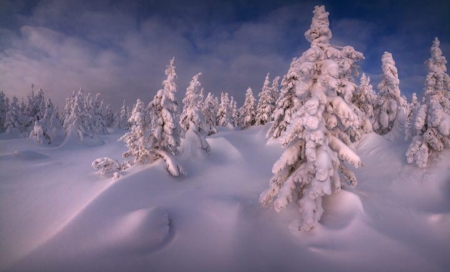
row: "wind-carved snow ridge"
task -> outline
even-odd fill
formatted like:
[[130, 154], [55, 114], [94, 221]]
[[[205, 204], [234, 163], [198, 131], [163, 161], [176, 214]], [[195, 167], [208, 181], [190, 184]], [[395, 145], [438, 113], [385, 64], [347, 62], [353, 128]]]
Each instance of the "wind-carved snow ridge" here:
[[308, 231], [317, 225], [323, 214], [322, 197], [329, 195], [340, 190], [342, 186], [342, 178], [354, 186], [357, 182], [355, 175], [346, 165], [349, 164], [356, 168], [362, 165], [360, 158], [353, 149], [352, 134], [360, 127], [360, 119], [353, 109], [352, 97], [357, 88], [351, 73], [356, 70], [354, 63], [364, 58], [362, 53], [355, 51], [352, 46], [336, 47], [330, 46], [329, 41], [332, 36], [329, 26], [328, 14], [323, 6], [316, 6], [310, 29], [305, 34], [306, 39], [311, 43], [311, 47], [299, 59], [294, 59], [288, 72], [283, 81], [281, 95], [274, 113], [274, 122], [267, 135], [272, 138], [278, 138], [286, 150], [273, 167], [273, 177], [270, 182], [270, 188], [261, 194], [260, 202], [265, 205], [272, 203], [276, 211], [280, 211], [290, 203], [296, 201], [298, 205], [301, 218], [298, 228], [303, 231]]

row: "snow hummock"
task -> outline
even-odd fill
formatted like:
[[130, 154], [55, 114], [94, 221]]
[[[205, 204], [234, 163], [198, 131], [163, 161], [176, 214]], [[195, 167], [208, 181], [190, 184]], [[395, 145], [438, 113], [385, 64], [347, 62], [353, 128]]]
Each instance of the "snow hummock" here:
[[97, 174], [91, 166], [92, 161], [102, 156], [118, 159], [126, 149], [123, 142], [116, 141], [125, 133], [122, 129], [100, 137], [103, 145], [83, 145], [43, 146], [30, 139], [0, 139], [0, 271], [309, 271], [448, 271], [450, 246], [450, 150], [445, 150], [430, 157], [428, 168], [420, 169], [407, 163], [404, 154], [409, 144], [401, 140], [393, 141], [373, 133], [365, 135], [355, 149], [363, 165], [354, 172], [359, 181], [356, 188], [345, 187], [337, 193], [323, 197], [323, 215], [318, 225], [309, 232], [298, 232], [298, 211], [295, 205], [290, 204], [278, 214], [273, 208], [264, 208], [258, 202], [259, 194], [266, 189], [274, 162], [281, 156], [283, 149], [274, 141], [267, 143], [265, 136], [271, 124], [253, 127], [241, 131], [223, 128], [207, 139], [212, 153], [194, 157], [186, 152], [178, 158], [187, 172], [187, 176], [171, 177], [165, 169], [165, 163], [159, 160], [152, 164], [138, 165], [123, 171], [119, 179], [106, 178]]

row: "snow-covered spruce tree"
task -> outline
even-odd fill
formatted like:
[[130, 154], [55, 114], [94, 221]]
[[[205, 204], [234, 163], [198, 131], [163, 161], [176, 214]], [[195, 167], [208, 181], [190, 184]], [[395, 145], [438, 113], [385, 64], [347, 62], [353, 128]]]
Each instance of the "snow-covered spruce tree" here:
[[422, 168], [426, 167], [428, 160], [432, 153], [441, 151], [445, 148], [450, 148], [450, 78], [446, 71], [446, 59], [442, 54], [439, 40], [435, 37], [431, 50], [431, 57], [426, 63], [428, 69], [428, 73], [425, 80], [425, 85], [423, 103], [417, 110], [413, 124], [413, 130], [414, 136], [410, 145], [406, 153], [408, 163], [415, 163]]
[[360, 84], [352, 98], [353, 108], [355, 112], [359, 119], [359, 127], [351, 128], [350, 137], [352, 142], [356, 142], [360, 140], [363, 135], [372, 132], [373, 130], [372, 126], [374, 113], [373, 112], [373, 107], [376, 99], [376, 95], [370, 82], [370, 78], [363, 73], [360, 79]]
[[89, 100], [89, 95], [85, 97], [81, 88], [74, 97], [65, 101], [70, 105], [66, 105], [66, 108], [71, 108], [66, 111], [71, 114], [66, 116], [63, 127], [64, 127], [66, 138], [76, 137], [80, 140], [83, 141], [86, 136], [92, 138], [94, 134], [92, 127], [92, 121], [89, 112], [85, 106], [90, 104], [85, 102]]
[[271, 121], [272, 121], [273, 114], [276, 108], [278, 96], [279, 96], [279, 92], [278, 88], [279, 82], [280, 77], [277, 76], [272, 82], [272, 86], [269, 86], [269, 74], [267, 74], [262, 90], [259, 94], [259, 99], [255, 117], [256, 121], [256, 125], [263, 125]]
[[209, 93], [208, 94], [205, 99], [202, 108], [202, 113], [205, 118], [205, 128], [207, 132], [207, 135], [211, 135], [217, 133], [216, 125], [217, 121], [216, 122], [217, 110], [217, 106], [213, 94]]
[[145, 164], [151, 162], [155, 160], [154, 155], [151, 151], [151, 145], [150, 140], [149, 133], [151, 126], [151, 121], [145, 109], [143, 102], [138, 98], [137, 101], [132, 111], [131, 116], [128, 121], [131, 125], [130, 127], [130, 131], [123, 135], [119, 140], [125, 142], [128, 149], [122, 156], [127, 159], [126, 163], [129, 165], [140, 164]]
[[293, 62], [283, 85], [284, 96], [295, 86], [296, 92], [292, 94], [298, 101], [295, 108], [291, 108], [292, 115], [286, 131], [280, 138], [281, 144], [287, 148], [273, 167], [274, 175], [270, 182], [270, 187], [260, 195], [260, 202], [265, 205], [273, 202], [275, 210], [279, 211], [285, 207], [292, 201], [297, 200], [301, 217], [299, 229], [306, 232], [318, 224], [323, 212], [322, 203], [322, 197], [341, 189], [341, 178], [345, 178], [350, 184], [355, 185], [357, 181], [355, 176], [347, 167], [347, 163], [358, 168], [362, 164], [359, 157], [342, 139], [348, 128], [358, 126], [358, 118], [352, 109], [351, 98], [355, 88], [351, 81], [349, 70], [354, 69], [354, 62], [363, 58], [362, 54], [347, 46], [341, 49], [333, 47], [328, 43], [332, 35], [329, 27], [328, 14], [323, 6], [315, 6], [311, 27], [305, 34], [306, 39], [311, 42], [311, 46], [300, 58]]
[[23, 124], [26, 133], [29, 133], [33, 128], [35, 121], [42, 119], [45, 112], [45, 98], [44, 93], [42, 89], [38, 89], [37, 93], [34, 92], [34, 85], [32, 85], [32, 91], [28, 94], [27, 99], [28, 97], [28, 102], [25, 107], [24, 112], [25, 119]]
[[363, 113], [367, 120], [372, 122], [374, 114], [373, 109], [374, 104], [377, 96], [373, 89], [373, 87], [370, 82], [370, 78], [363, 73], [360, 79], [360, 84], [355, 94], [352, 99], [353, 104]]
[[414, 119], [420, 107], [420, 103], [419, 101], [416, 93], [413, 93], [411, 103], [409, 103], [406, 109], [406, 113], [405, 134], [405, 140], [409, 140], [413, 137], [414, 131]]
[[281, 84], [282, 88], [280, 94], [276, 103], [276, 107], [274, 111], [272, 116], [273, 122], [270, 128], [267, 133], [267, 138], [271, 138], [275, 139], [281, 136], [281, 135], [287, 128], [291, 121], [291, 117], [295, 111], [300, 105], [297, 97], [295, 94], [297, 86], [296, 85], [298, 81], [298, 71], [297, 73], [299, 59], [294, 58], [286, 75], [284, 76]]
[[103, 104], [103, 100], [100, 99], [100, 95], [101, 94], [97, 93], [94, 100], [92, 102], [91, 116], [93, 131], [94, 129], [94, 134], [98, 135], [101, 134], [108, 134], [107, 127], [106, 112]]
[[186, 91], [186, 95], [183, 101], [184, 106], [183, 111], [180, 117], [180, 125], [185, 132], [185, 141], [189, 141], [189, 145], [195, 144], [197, 148], [203, 150], [207, 153], [211, 152], [210, 151], [210, 147], [208, 143], [205, 138], [208, 133], [208, 129], [206, 124], [205, 119], [201, 110], [203, 102], [201, 95], [202, 91], [201, 84], [198, 79], [201, 74], [200, 72], [194, 76], [189, 85]]
[[123, 104], [120, 111], [118, 127], [121, 129], [129, 129], [131, 125], [130, 124], [128, 121], [131, 116], [128, 116], [128, 113], [129, 111], [125, 104], [125, 101], [123, 101]]
[[6, 131], [6, 133], [17, 134], [21, 134], [25, 129], [26, 117], [23, 113], [23, 109], [19, 104], [17, 97], [14, 96], [6, 114], [4, 127]]
[[[154, 98], [149, 104], [146, 110], [146, 114], [142, 111], [133, 110], [133, 113], [129, 120], [132, 124], [131, 131], [123, 136], [121, 140], [126, 142], [129, 150], [124, 153], [124, 157], [133, 157], [130, 163], [139, 163], [141, 164], [155, 161], [162, 158], [166, 163], [168, 172], [175, 177], [185, 173], [174, 157], [179, 153], [178, 148], [180, 144], [180, 127], [177, 119], [178, 113], [178, 103], [175, 96], [176, 90], [175, 80], [177, 76], [175, 71], [174, 60], [173, 58], [165, 71], [167, 77], [163, 82], [163, 89], [158, 90]], [[139, 120], [143, 123], [137, 127], [135, 123]], [[142, 116], [147, 116], [150, 120], [146, 122], [146, 117]], [[137, 132], [133, 131], [140, 130]]]
[[222, 91], [221, 95], [220, 104], [217, 113], [217, 124], [218, 126], [227, 127], [232, 126], [230, 104], [229, 95], [227, 92], [223, 93]]
[[256, 108], [255, 110], [256, 100], [250, 87], [249, 87], [246, 92], [245, 100], [243, 106], [239, 109], [240, 115], [240, 127], [244, 129], [249, 127], [255, 125], [256, 121], [255, 119], [256, 115]]
[[272, 100], [275, 101], [275, 105], [278, 99], [279, 95], [279, 84], [280, 78], [281, 77], [277, 76], [273, 79], [272, 84], [272, 85], [270, 89], [270, 95], [272, 96]]
[[0, 133], [4, 132], [5, 130], [4, 126], [6, 121], [6, 115], [8, 111], [9, 107], [9, 100], [3, 92], [4, 91], [0, 91]]
[[384, 52], [382, 59], [382, 80], [378, 86], [379, 92], [374, 107], [374, 114], [373, 129], [377, 134], [384, 135], [392, 131], [390, 138], [397, 138], [404, 133], [404, 128], [406, 116], [405, 110], [403, 106], [405, 103], [400, 91], [399, 86], [398, 72], [393, 59], [392, 54], [388, 52]]
[[257, 107], [255, 119], [256, 121], [255, 125], [263, 125], [271, 121], [271, 117], [273, 112], [275, 108], [276, 102], [272, 94], [272, 89], [269, 85], [270, 83], [269, 79], [269, 75], [268, 73], [263, 84], [262, 91], [258, 94], [259, 98], [259, 99]]
[[61, 129], [60, 122], [56, 115], [55, 108], [51, 100], [47, 99], [45, 103], [45, 110], [42, 119], [35, 121], [32, 131], [30, 133], [30, 137], [35, 138], [38, 143], [42, 143], [51, 144], [56, 136], [60, 133]]
[[230, 95], [229, 112], [231, 113], [230, 118], [230, 123], [232, 127], [238, 127], [239, 125], [240, 113], [237, 106], [237, 103], [232, 95], [231, 97]]

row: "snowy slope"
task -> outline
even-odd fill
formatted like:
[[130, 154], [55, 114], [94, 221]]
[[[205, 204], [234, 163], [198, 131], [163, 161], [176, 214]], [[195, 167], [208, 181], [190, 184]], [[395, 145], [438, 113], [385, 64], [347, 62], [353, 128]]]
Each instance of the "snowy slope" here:
[[407, 164], [404, 155], [408, 143], [389, 141], [375, 134], [366, 135], [357, 148], [365, 166], [355, 171], [360, 184], [355, 188], [346, 188], [337, 194], [324, 199], [325, 212], [320, 226], [307, 233], [298, 232], [295, 223], [298, 213], [294, 204], [277, 214], [274, 210], [261, 207], [258, 202], [259, 194], [268, 187], [272, 165], [281, 154], [282, 150], [277, 143], [266, 144], [266, 127], [252, 127], [243, 131], [223, 130], [208, 139], [212, 151], [209, 156], [197, 153], [187, 148], [180, 161], [189, 175], [176, 178], [169, 176], [161, 162], [129, 169], [117, 180], [98, 176], [90, 165], [95, 158], [106, 156], [118, 159], [125, 149], [122, 142], [117, 141], [124, 131], [118, 131], [85, 145], [71, 140], [60, 146], [40, 146], [30, 139], [6, 139], [0, 141], [0, 271], [302, 271], [306, 270], [359, 271], [449, 271], [450, 264], [450, 150], [442, 152], [425, 171]]

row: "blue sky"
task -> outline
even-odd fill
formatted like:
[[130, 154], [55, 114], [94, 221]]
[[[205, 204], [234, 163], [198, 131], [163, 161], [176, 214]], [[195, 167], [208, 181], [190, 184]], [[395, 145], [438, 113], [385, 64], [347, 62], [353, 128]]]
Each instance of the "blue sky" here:
[[426, 72], [424, 62], [430, 55], [429, 50], [435, 36], [441, 40], [441, 48], [447, 58], [450, 54], [450, 0], [370, 1], [265, 1], [203, 0], [130, 1], [108, 0], [93, 1], [73, 0], [0, 0], [0, 88], [9, 96], [25, 97], [33, 84], [62, 106], [66, 97], [75, 89], [82, 87], [86, 92], [101, 93], [106, 102], [118, 107], [124, 99], [131, 105], [138, 97], [149, 103], [165, 78], [164, 70], [170, 59], [175, 56], [178, 78], [178, 100], [182, 99], [191, 78], [198, 72], [203, 73], [200, 79], [206, 91], [218, 94], [224, 90], [230, 93], [242, 104], [247, 87], [251, 87], [255, 94], [260, 91], [266, 74], [270, 72], [271, 78], [285, 74], [293, 57], [299, 56], [310, 46], [303, 35], [311, 23], [312, 13], [314, 5], [324, 5], [330, 13], [330, 27], [333, 33], [332, 44], [341, 45], [350, 45], [365, 55], [365, 60], [359, 63], [361, 72], [368, 74], [375, 89], [380, 80], [381, 68], [381, 56], [384, 51], [391, 52], [397, 64], [402, 92], [409, 98], [412, 92], [421, 93]]

